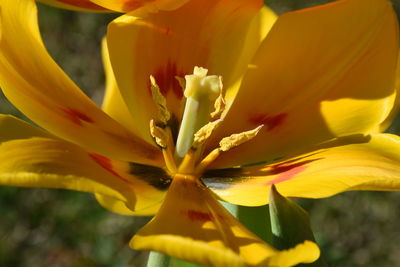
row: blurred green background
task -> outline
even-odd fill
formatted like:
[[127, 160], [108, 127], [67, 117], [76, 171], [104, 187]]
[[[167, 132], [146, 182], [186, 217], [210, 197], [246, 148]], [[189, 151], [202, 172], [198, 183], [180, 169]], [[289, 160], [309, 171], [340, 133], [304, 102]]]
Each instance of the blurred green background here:
[[[41, 267], [48, 266], [57, 267], [144, 266], [146, 254], [134, 252], [128, 248], [128, 240], [148, 218], [128, 217], [112, 214], [99, 206], [92, 195], [62, 190], [28, 189], [9, 187], [0, 187], [0, 267]], [[328, 199], [316, 200], [300, 200], [301, 205], [310, 212], [311, 221], [320, 245], [329, 263], [333, 266], [400, 266], [400, 192], [349, 192]], [[118, 15], [112, 14], [95, 14], [71, 12], [40, 5], [39, 10], [40, 25], [45, 43], [52, 56], [83, 90], [97, 103], [101, 103], [104, 81], [104, 77], [100, 54], [100, 41], [106, 31], [106, 24]], [[329, 1], [293, 0], [269, 0], [265, 2], [279, 13]], [[0, 112], [25, 117], [14, 108], [0, 94]], [[398, 13], [400, 9], [400, 0], [393, 0]], [[400, 123], [391, 130], [400, 129]]]

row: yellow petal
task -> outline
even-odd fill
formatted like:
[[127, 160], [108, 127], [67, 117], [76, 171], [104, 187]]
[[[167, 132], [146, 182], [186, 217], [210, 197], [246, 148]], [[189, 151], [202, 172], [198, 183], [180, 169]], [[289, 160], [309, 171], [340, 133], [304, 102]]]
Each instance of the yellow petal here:
[[275, 184], [281, 194], [290, 197], [319, 198], [328, 197], [345, 191], [360, 190], [380, 190], [387, 191], [400, 189], [400, 137], [387, 134], [379, 134], [370, 136], [363, 136], [359, 135], [340, 138], [322, 145], [320, 149], [316, 149], [308, 153], [273, 164], [266, 164], [240, 168], [212, 170], [204, 175], [203, 182], [209, 187], [222, 199], [231, 203], [249, 206], [263, 205], [267, 203], [267, 196], [271, 185]]
[[38, 1], [58, 8], [62, 8], [72, 10], [80, 11], [99, 12], [105, 12], [109, 11], [109, 10], [103, 7], [93, 3], [93, 1], [87, 0], [38, 0]]
[[313, 242], [307, 242], [287, 251], [280, 252], [262, 241], [250, 232], [236, 220], [215, 200], [210, 191], [194, 178], [177, 175], [174, 179], [160, 210], [150, 223], [143, 227], [132, 239], [130, 244], [133, 249], [157, 251], [177, 258], [208, 266], [291, 266], [303, 262], [314, 262], [319, 256], [319, 249]]
[[120, 12], [128, 12], [134, 10], [139, 9], [145, 6], [154, 10], [165, 10], [174, 9], [178, 7], [189, 0], [131, 0], [90, 0], [90, 1], [99, 5], [100, 6], [108, 8], [108, 9]]
[[155, 204], [146, 208], [137, 210], [134, 211], [127, 206], [127, 203], [121, 200], [102, 194], [96, 193], [95, 195], [96, 199], [99, 203], [101, 205], [105, 208], [115, 213], [123, 215], [136, 216], [147, 216], [154, 215], [158, 210], [160, 208], [161, 202]]
[[393, 107], [388, 116], [381, 124], [377, 128], [377, 132], [383, 132], [388, 129], [391, 124], [396, 117], [396, 116], [399, 112], [400, 108], [400, 56], [398, 56], [397, 68], [396, 75], [396, 80], [395, 84], [396, 90], [396, 96]]
[[[106, 81], [106, 85], [104, 99], [102, 105], [102, 109], [111, 117], [122, 125], [123, 125], [133, 133], [139, 134], [143, 130], [139, 129], [139, 124], [135, 123], [135, 121], [131, 115], [126, 104], [123, 99], [121, 95], [115, 79], [114, 73], [112, 67], [110, 63], [108, 50], [107, 45], [105, 37], [102, 42], [102, 53], [103, 63], [105, 71]], [[150, 142], [151, 145], [154, 145], [154, 142]], [[149, 133], [151, 131], [148, 129]]]
[[399, 50], [398, 31], [398, 23], [390, 2], [385, 0], [342, 0], [321, 6], [285, 14], [279, 17], [254, 58], [254, 68], [249, 69], [236, 98], [224, 121], [217, 130], [209, 149], [213, 149], [220, 139], [233, 133], [241, 132], [261, 124], [265, 126], [255, 139], [221, 156], [214, 166], [218, 168], [246, 163], [251, 163], [289, 155], [312, 145], [335, 137], [358, 133], [369, 133], [383, 122], [392, 108], [395, 96], [394, 86], [397, 56]]
[[163, 198], [170, 182], [169, 177], [164, 171], [159, 168], [132, 163], [117, 161], [95, 153], [86, 151], [75, 145], [53, 137], [47, 133], [22, 121], [9, 116], [0, 116], [0, 174], [0, 184], [13, 186], [59, 188], [96, 193], [104, 196], [102, 203], [106, 206], [111, 206], [118, 202], [122, 202], [133, 214], [146, 215], [154, 214]]
[[99, 153], [125, 160], [161, 165], [160, 160], [161, 153], [145, 143], [101, 111], [66, 75], [56, 64], [48, 54], [42, 42], [38, 28], [35, 2], [31, 0], [5, 0], [0, 2], [1, 12], [0, 67], [0, 84], [4, 93], [13, 104], [35, 122], [56, 135], [83, 146]]
[[175, 77], [191, 73], [195, 65], [207, 68], [210, 74], [223, 75], [224, 79], [224, 85], [228, 90], [241, 80], [241, 75], [247, 67], [247, 64], [275, 18], [271, 11], [261, 8], [263, 2], [258, 0], [210, 1], [193, 0], [173, 11], [167, 11], [134, 13], [120, 17], [109, 25], [107, 37], [111, 62], [118, 85], [130, 111], [138, 126], [142, 130], [141, 137], [151, 142], [147, 129], [150, 120], [156, 118], [157, 110], [151, 95], [149, 76], [153, 75], [167, 101], [167, 106], [172, 114], [172, 120], [181, 119], [183, 90]]
[[57, 138], [49, 133], [39, 128], [33, 126], [25, 122], [10, 115], [0, 114], [0, 142], [2, 142], [14, 139], [24, 139], [34, 137], [40, 137]]

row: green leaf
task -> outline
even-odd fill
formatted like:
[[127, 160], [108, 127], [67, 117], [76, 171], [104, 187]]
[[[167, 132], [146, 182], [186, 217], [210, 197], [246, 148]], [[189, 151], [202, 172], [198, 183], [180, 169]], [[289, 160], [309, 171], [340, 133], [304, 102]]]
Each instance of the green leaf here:
[[222, 202], [223, 206], [235, 217], [244, 225], [251, 231], [266, 242], [271, 243], [272, 238], [270, 218], [269, 214], [269, 210], [267, 205], [256, 207], [252, 207], [240, 206], [228, 203]]
[[[272, 244], [278, 249], [289, 249], [300, 243], [303, 243], [306, 239], [315, 242], [314, 235], [311, 228], [308, 213], [301, 207], [293, 201], [279, 194], [275, 186], [272, 186], [270, 193], [270, 202], [269, 206], [272, 232]], [[328, 266], [321, 256], [316, 262], [309, 264], [304, 264], [299, 266], [304, 266], [323, 267]]]

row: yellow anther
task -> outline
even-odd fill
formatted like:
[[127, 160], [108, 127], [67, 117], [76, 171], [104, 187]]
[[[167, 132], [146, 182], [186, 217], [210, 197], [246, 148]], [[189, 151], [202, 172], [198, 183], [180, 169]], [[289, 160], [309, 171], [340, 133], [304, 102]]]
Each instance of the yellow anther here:
[[197, 148], [201, 145], [210, 137], [212, 133], [220, 124], [223, 120], [221, 119], [219, 119], [212, 122], [210, 122], [201, 128], [196, 132], [194, 136], [194, 140], [192, 146], [193, 148]]
[[221, 89], [220, 94], [214, 103], [214, 111], [210, 114], [212, 119], [216, 119], [220, 118], [222, 113], [224, 110], [226, 105], [224, 97], [224, 93], [222, 81], [222, 77], [220, 77], [220, 87]]
[[256, 136], [263, 126], [262, 124], [256, 128], [248, 131], [237, 134], [232, 134], [231, 136], [223, 138], [220, 142], [220, 147], [216, 148], [212, 151], [205, 157], [204, 157], [196, 167], [195, 172], [196, 175], [201, 175], [213, 161], [217, 159], [221, 153], [229, 150], [234, 147], [238, 146], [250, 140]]
[[170, 113], [167, 108], [166, 101], [165, 97], [162, 95], [160, 89], [155, 80], [153, 76], [150, 76], [151, 88], [151, 89], [153, 100], [157, 106], [158, 114], [157, 120], [158, 119], [162, 124], [166, 125], [170, 118]]
[[256, 128], [255, 129], [240, 133], [236, 134], [232, 134], [231, 136], [223, 138], [220, 142], [219, 144], [222, 151], [227, 151], [248, 141], [252, 139], [256, 136], [263, 126], [264, 125], [261, 125]]
[[154, 120], [150, 120], [150, 133], [151, 135], [154, 139], [157, 145], [164, 149], [167, 148], [168, 140], [168, 135], [166, 131], [160, 127], [155, 124]]
[[154, 120], [150, 120], [150, 133], [151, 135], [154, 139], [157, 145], [161, 147], [165, 163], [168, 170], [173, 174], [176, 170], [176, 164], [171, 149], [173, 149], [172, 136], [169, 126], [164, 129], [160, 127], [155, 124]]
[[185, 78], [179, 76], [175, 76], [175, 78], [178, 82], [183, 91], [185, 90], [186, 84]]

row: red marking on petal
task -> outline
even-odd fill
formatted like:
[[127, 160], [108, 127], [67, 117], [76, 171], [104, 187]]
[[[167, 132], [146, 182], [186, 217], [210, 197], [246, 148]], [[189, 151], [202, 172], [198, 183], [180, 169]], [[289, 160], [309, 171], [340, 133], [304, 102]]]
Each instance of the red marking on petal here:
[[123, 177], [114, 170], [112, 165], [112, 161], [108, 158], [99, 154], [93, 153], [89, 153], [89, 156], [98, 164], [103, 168], [116, 177], [123, 181], [127, 183], [131, 183], [131, 182]]
[[279, 174], [276, 178], [264, 184], [266, 185], [270, 185], [282, 182], [293, 178], [298, 174], [303, 171], [308, 167], [304, 164], [308, 162], [297, 162], [299, 163], [289, 164], [285, 164], [285, 163], [273, 166], [271, 170], [270, 171], [271, 174]]
[[198, 221], [202, 222], [213, 221], [214, 219], [214, 217], [209, 213], [202, 212], [193, 210], [188, 210], [186, 214], [191, 221]]
[[282, 113], [272, 116], [267, 115], [269, 114], [257, 114], [250, 117], [249, 121], [254, 124], [257, 125], [263, 125], [267, 126], [267, 130], [272, 130], [281, 125], [288, 114], [286, 113]]
[[[158, 68], [154, 73], [154, 77], [156, 81], [156, 82], [160, 88], [161, 93], [165, 96], [167, 95], [170, 90], [180, 99], [183, 97], [183, 90], [178, 82], [175, 77], [177, 76], [182, 77], [185, 75], [183, 72], [178, 70], [176, 63], [170, 60], [169, 59], [165, 65]], [[149, 89], [150, 87], [150, 82], [149, 84]]]
[[[194, 210], [189, 210], [185, 212], [182, 212], [182, 214], [186, 215], [190, 220], [194, 222], [194, 221], [203, 222], [214, 221], [215, 219], [214, 215], [208, 212], [202, 212]], [[219, 220], [225, 220], [225, 217], [221, 215], [215, 215], [217, 216]]]
[[93, 123], [94, 121], [94, 120], [85, 114], [75, 109], [67, 108], [61, 108], [61, 109], [66, 115], [69, 120], [76, 124], [80, 126], [82, 126], [82, 121], [88, 122], [89, 123]]
[[57, 0], [60, 2], [70, 5], [82, 8], [96, 10], [108, 10], [91, 2], [87, 0]]

